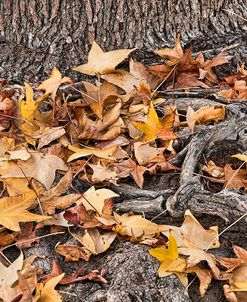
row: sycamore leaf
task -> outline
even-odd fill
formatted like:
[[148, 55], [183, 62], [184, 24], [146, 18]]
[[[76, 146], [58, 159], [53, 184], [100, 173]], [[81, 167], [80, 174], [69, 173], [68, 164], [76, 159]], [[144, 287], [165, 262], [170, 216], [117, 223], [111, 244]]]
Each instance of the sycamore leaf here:
[[85, 230], [85, 234], [82, 236], [72, 233], [73, 237], [77, 239], [84, 247], [92, 253], [92, 254], [97, 255], [106, 251], [110, 246], [112, 242], [113, 242], [117, 235], [116, 233], [112, 232], [101, 235], [97, 228], [93, 228], [95, 229], [91, 229]]
[[119, 215], [116, 213], [114, 213], [114, 216], [117, 223], [116, 227], [114, 229], [116, 232], [123, 236], [132, 236], [139, 237], [143, 235], [151, 235], [155, 236], [157, 234], [162, 231], [167, 230], [165, 226], [154, 223], [144, 218], [140, 215], [134, 215], [130, 216], [127, 214]]
[[61, 255], [65, 257], [65, 261], [79, 261], [77, 260], [82, 259], [87, 262], [92, 254], [90, 251], [83, 247], [79, 247], [78, 245], [70, 244], [58, 244], [60, 245], [56, 246], [56, 252]]
[[155, 158], [159, 156], [160, 154], [164, 154], [163, 153], [166, 148], [158, 148], [150, 146], [150, 144], [149, 143], [141, 142], [135, 142], [134, 145], [134, 151], [135, 157], [139, 165], [145, 165]]
[[13, 149], [15, 144], [15, 143], [14, 139], [6, 137], [7, 136], [4, 136], [0, 138], [0, 157], [3, 157], [5, 153], [9, 150]]
[[51, 94], [53, 101], [55, 98], [58, 87], [62, 84], [66, 83], [71, 84], [72, 82], [72, 80], [68, 77], [63, 77], [62, 79], [62, 76], [60, 72], [57, 67], [54, 67], [51, 73], [50, 78], [42, 82], [43, 83], [39, 85], [37, 89], [40, 90], [45, 90], [46, 94]]
[[28, 160], [25, 161], [19, 160], [17, 162], [13, 161], [9, 161], [0, 165], [0, 176], [3, 178], [33, 178], [37, 180], [41, 183], [48, 189], [50, 188], [55, 178], [56, 170], [62, 170], [66, 172], [67, 168], [62, 159], [54, 155], [44, 155], [41, 153], [33, 152]]
[[118, 98], [118, 90], [116, 86], [112, 84], [105, 82], [102, 85], [101, 83], [97, 86], [94, 85], [88, 82], [83, 81], [87, 94], [87, 96], [83, 95], [83, 99], [89, 104], [92, 111], [96, 114], [98, 118], [102, 119], [103, 117], [102, 112], [103, 114], [104, 105], [106, 100], [110, 97]]
[[217, 258], [220, 264], [228, 269], [228, 271], [232, 271], [233, 270], [242, 264], [247, 263], [247, 250], [238, 246], [234, 245], [233, 248], [235, 255], [236, 253], [237, 258], [233, 258], [219, 257]]
[[132, 177], [138, 186], [138, 187], [142, 188], [144, 183], [144, 178], [143, 174], [146, 172], [147, 168], [137, 165], [133, 160], [129, 158], [129, 159], [114, 164], [114, 165], [120, 172], [118, 175], [119, 178], [124, 178], [130, 176]]
[[27, 121], [32, 122], [36, 115], [39, 107], [42, 103], [47, 97], [49, 95], [45, 95], [39, 98], [38, 100], [34, 101], [33, 96], [33, 90], [31, 86], [27, 83], [25, 83], [26, 93], [26, 100], [22, 100], [20, 104], [21, 115], [23, 119], [24, 119]]
[[[188, 209], [185, 213], [185, 218], [183, 223], [181, 227], [171, 226], [166, 226], [168, 230], [172, 230], [175, 237], [177, 243], [179, 247], [192, 247], [202, 249], [209, 249], [218, 248], [220, 245], [218, 235], [218, 227], [216, 226], [210, 227], [207, 231], [203, 227], [192, 214]], [[168, 237], [168, 231], [162, 233]]]
[[144, 133], [142, 140], [145, 141], [153, 140], [157, 138], [160, 138], [166, 141], [176, 139], [176, 135], [174, 133], [172, 129], [174, 122], [175, 115], [174, 110], [176, 108], [170, 108], [169, 113], [169, 115], [165, 117], [163, 121], [159, 121], [159, 119], [152, 102], [151, 101], [150, 105], [146, 123], [133, 121], [132, 124], [139, 130]]
[[195, 273], [198, 278], [200, 282], [200, 287], [199, 289], [201, 297], [203, 297], [204, 296], [207, 289], [212, 280], [212, 275], [209, 269], [203, 269], [198, 266], [194, 266], [189, 268], [186, 270], [186, 273]]
[[188, 106], [186, 117], [188, 125], [191, 129], [193, 132], [195, 123], [202, 124], [207, 124], [213, 122], [217, 122], [225, 119], [225, 107], [223, 106], [208, 106], [202, 107], [196, 111], [193, 110], [192, 107]]
[[154, 51], [154, 53], [160, 56], [165, 58], [169, 58], [174, 64], [180, 59], [181, 59], [184, 53], [182, 48], [181, 45], [180, 36], [177, 36], [174, 48], [166, 48]]
[[35, 192], [31, 191], [31, 192], [24, 194], [20, 196], [4, 197], [0, 199], [0, 224], [11, 230], [16, 231], [20, 231], [19, 222], [25, 222], [41, 220], [49, 219], [51, 217], [31, 213], [26, 210], [33, 204], [37, 197]]
[[36, 293], [33, 299], [34, 301], [35, 302], [62, 302], [62, 300], [61, 296], [55, 289], [56, 285], [61, 281], [65, 274], [63, 273], [47, 281], [45, 285], [42, 283], [38, 283], [36, 286]]
[[105, 205], [105, 200], [115, 197], [118, 197], [119, 195], [108, 189], [104, 189], [104, 188], [96, 190], [93, 186], [87, 190], [83, 195], [82, 198], [78, 199], [76, 202], [78, 205], [82, 203], [85, 207], [87, 211], [92, 210], [92, 211], [96, 211], [100, 214], [102, 214], [102, 211]]
[[181, 258], [179, 258], [178, 252], [178, 248], [176, 242], [176, 240], [172, 232], [170, 230], [169, 235], [168, 248], [164, 247], [160, 247], [153, 249], [149, 250], [150, 254], [161, 262], [158, 272], [160, 277], [164, 277], [168, 276], [175, 273], [185, 287], [188, 283], [187, 277], [184, 274], [186, 268], [186, 264], [185, 259]]
[[220, 271], [218, 267], [216, 265], [216, 258], [212, 255], [200, 249], [189, 247], [191, 248], [179, 248], [179, 254], [181, 254], [189, 257], [186, 261], [186, 267], [188, 268], [193, 267], [202, 261], [206, 261], [208, 264], [213, 274], [216, 278], [219, 278], [220, 276]]
[[112, 156], [117, 149], [117, 146], [113, 146], [113, 147], [107, 149], [91, 148], [86, 147], [82, 148], [80, 148], [70, 145], [68, 145], [68, 149], [74, 152], [68, 159], [68, 162], [72, 161], [79, 158], [84, 157], [91, 155], [98, 156], [96, 157], [107, 159], [114, 159]]
[[245, 188], [247, 185], [247, 170], [245, 169], [239, 169], [235, 170], [231, 168], [230, 164], [226, 164], [224, 168], [224, 173], [225, 177], [224, 182], [224, 189], [232, 189], [230, 188], [236, 189]]
[[12, 263], [7, 267], [5, 266], [0, 262], [0, 283], [4, 282], [3, 281], [10, 286], [11, 286], [18, 280], [18, 276], [17, 271], [22, 269], [24, 257], [22, 252], [21, 252], [18, 258]]
[[73, 70], [86, 74], [91, 75], [104, 74], [109, 73], [115, 70], [115, 67], [125, 59], [127, 58], [129, 54], [135, 50], [136, 49], [122, 49], [105, 52], [101, 49], [99, 45], [94, 41], [88, 56], [88, 63], [86, 64], [81, 65], [73, 69]]
[[8, 178], [4, 179], [4, 177], [2, 180], [8, 192], [9, 196], [16, 196], [21, 195], [29, 192], [33, 190], [29, 188], [29, 180], [25, 178]]

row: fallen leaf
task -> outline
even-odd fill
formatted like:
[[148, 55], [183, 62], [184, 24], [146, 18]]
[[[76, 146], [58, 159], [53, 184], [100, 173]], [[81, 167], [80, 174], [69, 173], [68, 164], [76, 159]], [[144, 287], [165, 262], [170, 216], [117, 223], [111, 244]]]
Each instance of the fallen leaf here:
[[[216, 226], [210, 227], [207, 231], [203, 227], [192, 214], [188, 209], [185, 213], [185, 218], [183, 223], [181, 227], [170, 226], [166, 226], [167, 230], [172, 230], [174, 235], [176, 239], [177, 245], [180, 247], [189, 247], [198, 248], [202, 250], [206, 250], [216, 248], [220, 246], [218, 235], [218, 227]], [[169, 235], [167, 231], [162, 233], [167, 236]]]
[[150, 103], [150, 105], [146, 123], [132, 121], [133, 125], [139, 130], [144, 133], [144, 136], [142, 137], [142, 141], [148, 141], [153, 140], [157, 138], [160, 138], [166, 141], [176, 139], [176, 135], [174, 133], [172, 129], [174, 122], [175, 115], [174, 112], [174, 108], [170, 108], [170, 112], [169, 112], [168, 116], [165, 117], [163, 121], [160, 122], [157, 114], [154, 108], [153, 103]]
[[159, 225], [144, 218], [140, 215], [134, 215], [130, 216], [127, 214], [119, 215], [116, 213], [114, 213], [114, 216], [117, 223], [115, 228], [114, 229], [116, 232], [123, 236], [132, 236], [139, 237], [143, 235], [152, 235], [154, 236], [159, 233], [167, 229], [164, 225]]
[[55, 290], [55, 288], [60, 281], [61, 281], [64, 276], [64, 273], [61, 274], [49, 280], [45, 285], [42, 283], [38, 283], [36, 286], [36, 292], [34, 298], [33, 296], [33, 301], [36, 302], [62, 302], [62, 298], [60, 294]]
[[186, 273], [195, 273], [196, 275], [199, 279], [200, 283], [200, 287], [199, 289], [201, 297], [205, 297], [204, 296], [208, 287], [212, 280], [212, 275], [210, 270], [208, 269], [203, 269], [198, 266], [194, 266], [187, 269], [186, 268]]
[[202, 107], [196, 111], [194, 111], [192, 107], [188, 106], [188, 108], [186, 116], [186, 120], [188, 124], [192, 131], [194, 131], [194, 127], [196, 123], [201, 124], [208, 124], [212, 122], [217, 122], [221, 121], [225, 119], [225, 107], [223, 106], [208, 106]]
[[33, 96], [33, 90], [31, 86], [27, 83], [25, 83], [26, 93], [26, 99], [21, 101], [20, 106], [21, 115], [23, 119], [29, 122], [32, 122], [34, 119], [37, 113], [38, 108], [47, 97], [47, 95], [45, 95], [34, 101]]
[[16, 260], [7, 267], [5, 266], [0, 262], [0, 284], [4, 281], [7, 285], [11, 286], [18, 280], [18, 276], [17, 271], [19, 271], [22, 269], [24, 257], [22, 252], [20, 252], [20, 254]]
[[207, 252], [197, 248], [193, 248], [191, 247], [189, 248], [179, 248], [178, 250], [180, 255], [181, 254], [187, 256], [189, 256], [190, 257], [186, 259], [186, 268], [194, 267], [195, 266], [202, 261], [206, 261], [212, 272], [215, 278], [219, 278], [220, 276], [220, 271], [216, 264], [216, 258], [212, 255]]
[[16, 161], [18, 162], [10, 161], [0, 165], [0, 176], [3, 178], [33, 178], [37, 180], [41, 183], [48, 189], [50, 188], [55, 178], [56, 170], [62, 170], [66, 172], [67, 168], [62, 159], [54, 155], [44, 155], [38, 152], [33, 152], [28, 160], [24, 161], [20, 160]]
[[115, 70], [115, 67], [125, 59], [127, 58], [129, 54], [135, 50], [136, 49], [129, 49], [131, 50], [125, 49], [115, 50], [107, 52], [103, 52], [103, 51], [98, 44], [94, 41], [91, 49], [88, 56], [88, 63], [83, 65], [81, 65], [73, 69], [73, 70], [86, 74], [91, 75], [104, 74], [109, 73]]
[[34, 191], [18, 196], [6, 197], [0, 198], [0, 224], [11, 230], [16, 231], [20, 231], [19, 222], [25, 222], [41, 220], [49, 219], [51, 217], [31, 213], [26, 210], [33, 204], [37, 197]]
[[92, 228], [94, 229], [86, 229], [84, 234], [83, 236], [77, 235], [79, 234], [72, 233], [73, 237], [79, 241], [84, 247], [94, 255], [96, 255], [100, 254], [104, 252], [109, 248], [111, 244], [115, 239], [117, 235], [116, 233], [112, 232], [101, 235], [97, 228]]
[[82, 197], [75, 202], [78, 204], [78, 205], [82, 203], [85, 207], [87, 211], [91, 210], [93, 211], [97, 211], [101, 215], [105, 204], [105, 200], [115, 197], [118, 197], [119, 195], [108, 189], [100, 189], [96, 190], [93, 186], [85, 192], [84, 193]]
[[186, 276], [185, 274], [186, 264], [185, 259], [181, 258], [179, 258], [177, 244], [176, 245], [176, 240], [172, 232], [170, 230], [169, 235], [168, 248], [164, 247], [160, 247], [153, 249], [149, 250], [150, 255], [151, 255], [157, 259], [161, 262], [158, 272], [160, 277], [164, 277], [168, 276], [172, 274], [176, 274], [179, 279], [184, 286], [188, 286], [188, 281]]
[[66, 83], [71, 84], [72, 82], [72, 80], [68, 77], [63, 77], [62, 79], [62, 76], [60, 72], [57, 67], [54, 67], [51, 73], [50, 78], [44, 81], [38, 86], [37, 90], [45, 90], [46, 95], [47, 94], [51, 94], [52, 99], [55, 100], [56, 93], [59, 86], [62, 84]]
[[78, 261], [79, 259], [83, 259], [84, 261], [88, 261], [92, 253], [90, 251], [83, 247], [79, 247], [78, 245], [70, 244], [58, 244], [60, 245], [56, 246], [56, 252], [61, 255], [65, 257], [65, 261]]

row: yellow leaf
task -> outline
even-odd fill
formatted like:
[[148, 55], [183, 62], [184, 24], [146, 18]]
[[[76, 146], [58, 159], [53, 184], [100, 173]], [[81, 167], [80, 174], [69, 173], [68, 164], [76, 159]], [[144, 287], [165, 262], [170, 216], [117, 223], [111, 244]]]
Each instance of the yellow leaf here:
[[21, 116], [27, 121], [32, 122], [36, 115], [39, 107], [42, 103], [47, 97], [47, 95], [45, 95], [39, 98], [38, 100], [34, 101], [33, 98], [33, 90], [31, 86], [27, 83], [25, 83], [26, 93], [26, 100], [22, 100], [20, 104]]
[[245, 154], [238, 154], [240, 153], [230, 156], [233, 157], [245, 162], [246, 164], [247, 162], [247, 155]]
[[68, 149], [74, 152], [76, 152], [68, 158], [68, 162], [79, 158], [84, 157], [91, 155], [98, 156], [96, 157], [108, 159], [112, 159], [116, 160], [112, 156], [116, 150], [117, 150], [118, 146], [114, 146], [110, 148], [106, 149], [93, 148], [89, 148], [85, 147], [86, 148], [80, 148], [70, 145], [68, 145]]
[[243, 281], [245, 282], [236, 282], [231, 284], [236, 288], [231, 288], [232, 291], [247, 291], [247, 281]]
[[[176, 240], [172, 232], [170, 230], [169, 235], [168, 248], [162, 247], [157, 248], [149, 250], [150, 254], [161, 262], [161, 264], [158, 271], [160, 277], [164, 277], [169, 275], [173, 273], [183, 273], [185, 272], [186, 264], [185, 259], [181, 258], [178, 257], [178, 249], [177, 245]], [[184, 279], [182, 283], [186, 282], [184, 281]]]
[[118, 64], [122, 62], [125, 58], [127, 58], [129, 54], [135, 50], [136, 49], [123, 49], [115, 50], [107, 52], [103, 52], [103, 51], [98, 44], [94, 41], [91, 49], [88, 56], [88, 63], [86, 64], [81, 65], [73, 69], [74, 70], [89, 75], [104, 74], [112, 72]]
[[33, 191], [28, 187], [29, 183], [28, 179], [24, 178], [5, 178], [7, 179], [2, 179], [2, 180], [6, 186], [9, 196], [16, 196], [21, 195], [28, 192]]
[[55, 67], [54, 67], [51, 73], [50, 78], [42, 82], [43, 83], [39, 85], [37, 89], [40, 90], [45, 90], [46, 94], [51, 94], [53, 100], [55, 99], [56, 93], [59, 86], [64, 83], [68, 83], [71, 84], [72, 82], [72, 80], [68, 77], [63, 77], [62, 79], [62, 76], [59, 70]]
[[132, 124], [139, 130], [144, 133], [144, 135], [142, 139], [142, 141], [146, 141], [153, 140], [159, 138], [160, 138], [166, 141], [176, 139], [176, 136], [172, 130], [172, 129], [174, 122], [175, 115], [174, 110], [176, 108], [169, 107], [170, 111], [168, 116], [167, 116], [160, 122], [157, 114], [154, 108], [153, 103], [150, 103], [150, 105], [146, 123], [133, 121]]
[[55, 289], [56, 285], [61, 281], [64, 276], [64, 273], [61, 274], [51, 279], [48, 281], [47, 281], [45, 285], [42, 283], [38, 283], [36, 286], [36, 293], [34, 297], [34, 302], [62, 302], [62, 300], [61, 296]]
[[136, 215], [128, 216], [128, 214], [119, 215], [115, 213], [114, 212], [114, 216], [117, 222], [117, 224], [115, 228], [115, 231], [124, 236], [132, 236], [139, 237], [143, 235], [152, 235], [154, 236], [163, 230], [167, 230], [164, 226], [160, 225], [158, 225], [144, 218], [140, 215]]
[[4, 197], [0, 199], [0, 224], [9, 229], [13, 231], [20, 231], [19, 222], [27, 222], [48, 219], [52, 217], [30, 213], [26, 210], [33, 204], [37, 197], [35, 192], [31, 191], [31, 192], [24, 194], [20, 196]]

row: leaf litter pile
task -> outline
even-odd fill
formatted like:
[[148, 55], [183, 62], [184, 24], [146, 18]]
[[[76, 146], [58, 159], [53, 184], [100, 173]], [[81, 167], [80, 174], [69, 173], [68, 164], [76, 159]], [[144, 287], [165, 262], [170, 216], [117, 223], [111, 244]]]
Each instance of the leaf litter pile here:
[[[22, 251], [39, 242], [38, 232], [43, 229], [47, 237], [66, 232], [78, 243], [58, 243], [55, 248], [57, 254], [63, 256], [64, 261], [86, 261], [106, 251], [115, 240], [128, 241], [150, 246], [149, 254], [161, 261], [157, 274], [162, 278], [175, 273], [187, 291], [189, 274], [199, 279], [199, 292], [203, 297], [212, 280], [221, 280], [226, 298], [232, 302], [247, 300], [247, 251], [237, 245], [233, 246], [235, 258], [214, 257], [209, 251], [220, 247], [218, 227], [213, 226], [205, 230], [189, 210], [185, 211], [184, 221], [181, 226], [161, 225], [147, 219], [142, 215], [127, 213], [120, 214], [114, 210], [114, 200], [118, 195], [107, 187], [132, 179], [139, 188], [143, 188], [145, 179], [157, 174], [168, 173], [179, 173], [181, 168], [170, 163], [177, 152], [173, 145], [180, 139], [179, 130], [187, 127], [191, 136], [195, 133], [198, 124], [208, 125], [224, 121], [226, 114], [224, 106], [204, 106], [195, 111], [192, 107], [188, 106], [186, 114], [181, 114], [173, 103], [169, 105], [159, 94], [160, 90], [172, 91], [182, 89], [188, 92], [191, 87], [211, 88], [217, 85], [222, 88], [218, 95], [229, 103], [233, 100], [243, 101], [247, 99], [247, 71], [242, 63], [238, 68], [238, 72], [220, 81], [214, 72], [215, 67], [229, 62], [230, 57], [222, 52], [209, 61], [201, 53], [194, 57], [191, 49], [183, 50], [178, 37], [175, 47], [158, 50], [156, 54], [164, 59], [163, 64], [147, 66], [133, 60], [129, 60], [129, 71], [115, 68], [136, 49], [105, 52], [94, 42], [88, 56], [88, 62], [73, 69], [92, 78], [88, 81], [81, 81], [84, 90], [78, 90], [72, 79], [63, 76], [55, 66], [49, 78], [39, 85], [11, 86], [5, 80], [0, 83], [0, 187], [1, 191], [0, 206], [0, 302], [21, 301], [62, 301], [62, 295], [54, 288], [59, 284], [67, 284], [89, 280], [107, 284], [107, 272], [96, 269], [85, 274], [79, 270], [70, 275], [63, 272], [58, 262], [54, 260], [51, 273], [45, 274], [34, 264], [39, 255], [32, 255], [25, 260]], [[246, 154], [231, 154], [243, 163], [235, 169], [229, 164], [218, 166], [211, 160], [201, 166], [211, 183], [221, 183], [223, 188], [247, 190]], [[87, 190], [80, 192], [73, 187], [72, 182], [75, 178], [89, 185]], [[18, 258], [11, 262], [8, 258], [8, 249], [14, 245], [20, 250]], [[68, 88], [81, 96], [74, 98], [64, 92]]]

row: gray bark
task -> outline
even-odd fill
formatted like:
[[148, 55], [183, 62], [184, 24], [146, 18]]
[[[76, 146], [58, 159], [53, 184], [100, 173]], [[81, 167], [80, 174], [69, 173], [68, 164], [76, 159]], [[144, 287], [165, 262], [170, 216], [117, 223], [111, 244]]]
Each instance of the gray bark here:
[[[40, 1], [32, 0], [2, 0], [0, 4], [0, 78], [6, 78], [16, 81], [28, 80], [34, 82], [48, 75], [55, 65], [64, 72], [85, 61], [92, 41], [96, 40], [106, 51], [117, 48], [131, 48], [136, 47], [150, 51], [155, 49], [173, 45], [176, 34], [180, 32], [183, 43], [189, 46], [194, 46], [195, 51], [205, 49], [209, 51], [238, 43], [238, 47], [233, 52], [236, 60], [240, 59], [245, 60], [247, 56], [245, 44], [247, 33], [247, 9], [245, 1], [229, 0], [198, 0], [194, 1], [186, 0], [138, 0], [134, 1], [128, 0], [44, 0]], [[141, 58], [143, 54], [137, 53], [137, 57]], [[76, 73], [69, 74], [77, 77]]]

